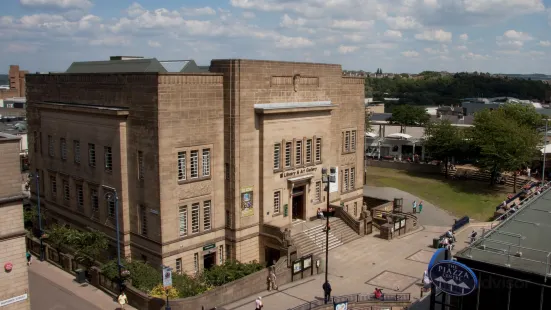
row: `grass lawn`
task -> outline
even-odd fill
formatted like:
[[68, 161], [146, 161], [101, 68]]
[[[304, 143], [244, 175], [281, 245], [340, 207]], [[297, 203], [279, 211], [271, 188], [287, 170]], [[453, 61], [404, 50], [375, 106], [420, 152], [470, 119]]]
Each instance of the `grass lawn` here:
[[399, 170], [375, 167], [367, 167], [367, 185], [396, 188], [408, 192], [448, 211], [457, 216], [467, 215], [474, 219], [486, 221], [493, 215], [496, 206], [504, 200], [507, 194], [512, 192], [512, 188], [508, 187], [500, 187], [490, 188], [489, 184], [477, 181], [465, 180], [446, 180], [443, 176], [428, 174], [413, 173]]

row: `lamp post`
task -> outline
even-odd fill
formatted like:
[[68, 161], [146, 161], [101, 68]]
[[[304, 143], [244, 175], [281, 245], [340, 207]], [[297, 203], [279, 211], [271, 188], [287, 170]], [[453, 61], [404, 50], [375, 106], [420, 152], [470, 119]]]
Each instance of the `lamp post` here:
[[165, 290], [166, 294], [166, 301], [165, 310], [171, 310], [171, 308], [169, 302], [169, 290], [172, 286], [172, 268], [168, 266], [161, 265], [162, 269], [162, 276], [163, 286]]
[[[326, 218], [326, 236], [325, 249], [326, 253], [325, 266], [325, 284], [328, 285], [328, 260], [329, 230], [329, 217], [334, 213], [330, 211], [330, 184], [336, 182], [336, 168], [332, 167], [329, 170], [329, 175], [326, 168], [322, 168], [322, 182], [326, 183], [327, 199], [326, 210], [325, 214]], [[324, 301], [327, 303], [327, 300]], [[325, 291], [324, 296], [325, 298]]]
[[119, 210], [118, 203], [119, 199], [118, 197], [117, 190], [113, 187], [103, 185], [102, 187], [109, 191], [105, 195], [108, 200], [114, 199], [115, 207], [116, 234], [117, 252], [118, 279], [119, 281], [119, 295], [123, 290], [122, 267], [120, 253], [120, 237], [119, 214]]
[[[38, 172], [34, 174], [36, 184], [37, 192], [37, 210], [38, 214], [39, 230], [40, 250], [40, 255], [39, 259], [40, 261], [44, 261], [44, 254], [43, 235], [44, 235], [42, 223], [42, 218], [40, 200], [40, 186], [39, 179], [40, 177]], [[33, 174], [31, 174], [32, 178]]]
[[545, 181], [545, 173], [546, 159], [546, 155], [547, 147], [546, 149], [547, 144], [548, 130], [548, 120], [546, 117], [545, 123], [546, 121], [545, 128], [544, 143], [543, 154], [543, 158], [542, 183], [542, 187]]

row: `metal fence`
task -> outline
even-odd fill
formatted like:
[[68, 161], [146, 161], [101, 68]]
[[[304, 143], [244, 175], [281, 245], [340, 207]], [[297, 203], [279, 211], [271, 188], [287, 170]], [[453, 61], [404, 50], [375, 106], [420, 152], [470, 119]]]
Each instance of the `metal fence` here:
[[[409, 302], [411, 297], [409, 293], [400, 293], [390, 294], [384, 293], [381, 298], [376, 298], [374, 294], [363, 294], [353, 294], [349, 295], [337, 296], [332, 297], [328, 304], [338, 303], [345, 302], [354, 303], [377, 302]], [[322, 306], [326, 306], [324, 300], [315, 300], [287, 310], [306, 310], [315, 309]], [[386, 309], [389, 307], [377, 306], [362, 306], [362, 309], [371, 310]]]

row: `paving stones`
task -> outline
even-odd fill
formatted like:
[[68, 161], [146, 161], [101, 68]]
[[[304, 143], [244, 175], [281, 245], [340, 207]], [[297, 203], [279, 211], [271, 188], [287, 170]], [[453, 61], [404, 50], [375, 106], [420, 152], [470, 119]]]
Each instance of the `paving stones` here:
[[434, 253], [434, 251], [422, 250], [419, 251], [408, 257], [406, 259], [417, 262], [427, 264], [427, 266]]
[[420, 279], [406, 275], [393, 272], [389, 271], [385, 271], [380, 274], [369, 280], [365, 283], [379, 288], [381, 288], [401, 292], [405, 290], [415, 283], [420, 281]]

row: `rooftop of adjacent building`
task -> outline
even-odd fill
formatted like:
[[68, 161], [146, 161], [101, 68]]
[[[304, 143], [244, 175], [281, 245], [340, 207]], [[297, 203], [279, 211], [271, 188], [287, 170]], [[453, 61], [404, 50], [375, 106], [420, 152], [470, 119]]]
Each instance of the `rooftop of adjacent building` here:
[[[472, 115], [461, 116], [457, 115], [430, 115], [429, 113], [431, 121], [444, 121], [444, 120], [448, 121], [452, 124], [457, 125], [473, 125], [474, 116]], [[388, 123], [388, 119], [392, 116], [392, 113], [372, 113], [370, 118], [373, 124], [384, 124]]]
[[21, 137], [7, 133], [3, 132], [0, 132], [0, 141], [19, 140], [21, 139]]
[[551, 244], [548, 238], [551, 234], [551, 201], [551, 189], [538, 196], [507, 219], [484, 235], [472, 245], [458, 252], [456, 256], [464, 259], [483, 262], [494, 265], [507, 266], [514, 269], [545, 276], [550, 273]]
[[14, 118], [12, 119], [0, 118], [0, 134], [17, 135], [26, 134], [27, 132], [27, 123], [25, 119], [23, 118]]

